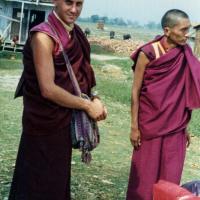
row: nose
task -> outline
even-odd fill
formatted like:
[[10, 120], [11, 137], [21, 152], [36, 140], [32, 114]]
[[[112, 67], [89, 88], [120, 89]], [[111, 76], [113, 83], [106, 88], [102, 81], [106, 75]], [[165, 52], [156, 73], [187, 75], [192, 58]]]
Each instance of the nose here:
[[185, 34], [185, 37], [188, 39], [190, 35], [189, 31], [188, 33]]
[[186, 37], [189, 37], [190, 34], [189, 29], [185, 34]]
[[71, 12], [76, 13], [77, 11], [77, 7], [76, 3], [73, 3], [71, 8]]
[[189, 38], [191, 34], [190, 29], [191, 28], [188, 28], [185, 33], [185, 37], [188, 38]]

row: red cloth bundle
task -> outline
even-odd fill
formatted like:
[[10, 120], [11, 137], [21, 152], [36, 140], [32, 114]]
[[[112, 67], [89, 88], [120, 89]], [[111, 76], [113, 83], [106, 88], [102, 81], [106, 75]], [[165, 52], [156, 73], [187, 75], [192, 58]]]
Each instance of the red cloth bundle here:
[[173, 183], [162, 180], [159, 180], [159, 182], [155, 184], [154, 185], [153, 190], [153, 194], [154, 200], [200, 200], [200, 197], [197, 197], [195, 196], [187, 190], [181, 187], [180, 186]]

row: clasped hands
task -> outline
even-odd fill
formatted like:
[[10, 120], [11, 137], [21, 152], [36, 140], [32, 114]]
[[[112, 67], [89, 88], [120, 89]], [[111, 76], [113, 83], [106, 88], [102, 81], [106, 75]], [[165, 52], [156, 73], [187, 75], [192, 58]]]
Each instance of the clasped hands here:
[[91, 101], [90, 101], [89, 105], [86, 111], [89, 116], [96, 121], [98, 121], [106, 119], [107, 114], [107, 110], [105, 106], [103, 104], [100, 99], [96, 98], [95, 98]]

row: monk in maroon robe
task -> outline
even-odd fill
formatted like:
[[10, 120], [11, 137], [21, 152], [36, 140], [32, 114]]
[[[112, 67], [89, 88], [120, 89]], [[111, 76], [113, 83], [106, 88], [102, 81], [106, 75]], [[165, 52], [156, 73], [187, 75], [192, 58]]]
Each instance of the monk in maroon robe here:
[[189, 145], [190, 139], [187, 130], [187, 126], [190, 120], [192, 110], [196, 108], [200, 108], [200, 63], [193, 54], [191, 48], [186, 44], [188, 31], [191, 25], [188, 16], [185, 12], [175, 9], [168, 11], [163, 17], [161, 23], [164, 31], [164, 35], [156, 38], [156, 39], [144, 45], [134, 52], [131, 57], [134, 62], [133, 68], [134, 72], [134, 81], [132, 89], [132, 114], [130, 139], [134, 148], [131, 166], [127, 195], [127, 200], [152, 200], [152, 194], [153, 184], [162, 179], [179, 184], [183, 168], [187, 142]]
[[[98, 98], [93, 97], [93, 101], [86, 100], [74, 95], [74, 90], [65, 63], [59, 43], [60, 40], [68, 56], [82, 92], [90, 96], [92, 94], [91, 90], [95, 83], [94, 73], [90, 64], [90, 47], [88, 42], [79, 26], [75, 24], [75, 21], [80, 14], [83, 4], [83, 0], [54, 0], [55, 7], [48, 17], [48, 22], [45, 22], [31, 29], [29, 37], [25, 45], [23, 55], [25, 85], [23, 89], [23, 100], [24, 106], [22, 123], [23, 125], [23, 131], [20, 143], [14, 174], [9, 197], [9, 200], [70, 200], [70, 181], [71, 155], [72, 151], [70, 133], [70, 125], [72, 109], [77, 109], [84, 110], [92, 118], [97, 121], [105, 119], [106, 115], [106, 109]], [[57, 36], [54, 30], [58, 32]]]

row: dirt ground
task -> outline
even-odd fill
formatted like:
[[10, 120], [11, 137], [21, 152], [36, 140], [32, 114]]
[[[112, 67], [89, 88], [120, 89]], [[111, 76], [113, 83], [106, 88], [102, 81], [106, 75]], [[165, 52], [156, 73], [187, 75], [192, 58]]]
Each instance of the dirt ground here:
[[20, 76], [16, 75], [0, 75], [0, 88], [6, 89], [10, 91], [14, 91], [16, 87], [19, 80]]
[[88, 39], [91, 45], [92, 44], [96, 44], [101, 46], [108, 50], [121, 55], [126, 56], [130, 56], [131, 53], [144, 43], [144, 41], [133, 40], [131, 39], [127, 40], [109, 39], [101, 37], [90, 37]]

